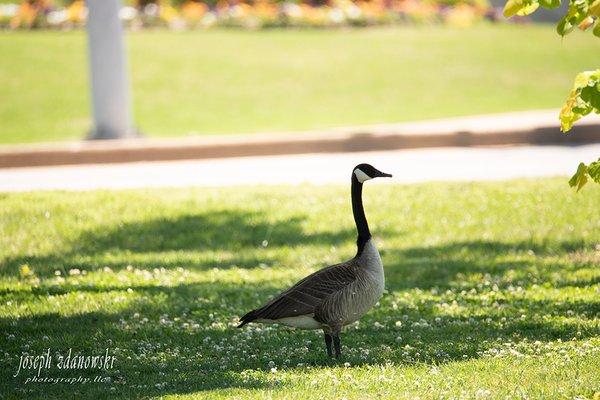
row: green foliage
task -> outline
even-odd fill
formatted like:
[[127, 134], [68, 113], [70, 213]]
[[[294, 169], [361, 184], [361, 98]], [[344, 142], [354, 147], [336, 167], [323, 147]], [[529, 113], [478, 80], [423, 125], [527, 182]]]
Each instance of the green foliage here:
[[[571, 0], [567, 14], [559, 22], [557, 26], [557, 31], [562, 37], [569, 33], [577, 26], [581, 24], [588, 18], [589, 14], [589, 6], [587, 0]], [[590, 25], [585, 24], [581, 25], [581, 29], [585, 29]]]
[[574, 188], [578, 191], [591, 179], [595, 182], [600, 184], [600, 159], [588, 165], [580, 163], [576, 172], [569, 181], [569, 185]]
[[[600, 24], [598, 20], [600, 16], [600, 0], [570, 0], [569, 7], [567, 13], [559, 22], [556, 28], [558, 33], [563, 36], [571, 32], [576, 26], [583, 30], [585, 30], [593, 26], [592, 30], [593, 34], [600, 37]], [[561, 0], [508, 0], [505, 5], [503, 13], [505, 17], [509, 18], [515, 16], [525, 16], [531, 14], [540, 7], [548, 9], [553, 9], [561, 6]]]
[[540, 4], [537, 0], [508, 0], [504, 8], [504, 15], [508, 18], [516, 15], [521, 16], [529, 15], [533, 12], [538, 8]]
[[[600, 69], [595, 71], [586, 71], [578, 74], [575, 80], [574, 86], [560, 112], [561, 131], [568, 132], [576, 121], [592, 112], [600, 113]], [[569, 181], [570, 186], [579, 191], [590, 179], [600, 184], [600, 160], [587, 165], [581, 162], [576, 172]]]
[[[342, 333], [343, 360], [327, 360], [321, 332], [259, 326], [236, 329], [237, 317], [312, 271], [355, 255], [355, 235], [347, 186], [310, 186], [207, 188], [81, 192], [41, 192], [0, 195], [0, 393], [6, 399], [267, 399], [486, 399], [591, 399], [600, 389], [600, 273], [599, 186], [590, 187], [586, 196], [573, 196], [560, 178], [480, 183], [432, 183], [412, 185], [379, 185], [365, 188], [365, 208], [384, 263], [387, 289], [378, 306]], [[22, 353], [37, 355], [48, 348], [63, 353], [71, 347], [74, 353], [91, 354], [109, 347], [117, 357], [115, 368], [106, 372], [42, 370], [43, 376], [69, 377], [102, 375], [112, 378], [109, 384], [23, 384], [27, 371], [13, 378]]]
[[[574, 85], [560, 112], [559, 116], [562, 132], [568, 132], [576, 121], [593, 112], [600, 115], [600, 69], [593, 71], [584, 71], [576, 76]], [[573, 31], [576, 26], [583, 31], [593, 27], [591, 31], [596, 37], [600, 37], [600, 0], [570, 0], [567, 13], [558, 23], [556, 29], [559, 35], [564, 36]], [[508, 18], [516, 15], [523, 16], [531, 14], [540, 7], [551, 9], [560, 6], [562, 0], [508, 0], [504, 8], [504, 15]], [[589, 178], [600, 184], [600, 178], [598, 174], [598, 161], [587, 166], [581, 162], [577, 170], [568, 183], [578, 191], [588, 182]]]
[[586, 71], [578, 74], [575, 80], [574, 85], [561, 111], [559, 116], [561, 123], [561, 131], [568, 132], [576, 121], [592, 112], [600, 113], [600, 69], [593, 71]]

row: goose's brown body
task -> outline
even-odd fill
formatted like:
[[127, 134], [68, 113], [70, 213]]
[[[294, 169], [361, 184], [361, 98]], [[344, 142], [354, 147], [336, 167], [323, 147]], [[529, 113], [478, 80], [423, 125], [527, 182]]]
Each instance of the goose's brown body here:
[[323, 329], [327, 331], [332, 331], [354, 322], [368, 312], [371, 307], [377, 303], [383, 293], [384, 287], [384, 272], [380, 256], [372, 240], [369, 239], [360, 255], [346, 262], [325, 268], [310, 275], [273, 299], [264, 306], [245, 315], [242, 319], [242, 325], [253, 320], [264, 323], [278, 323], [302, 329]]

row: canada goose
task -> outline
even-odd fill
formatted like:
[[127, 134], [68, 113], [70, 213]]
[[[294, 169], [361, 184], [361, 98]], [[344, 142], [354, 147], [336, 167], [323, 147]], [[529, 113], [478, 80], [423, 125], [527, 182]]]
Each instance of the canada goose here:
[[378, 177], [391, 177], [392, 175], [380, 171], [368, 164], [359, 164], [353, 169], [351, 179], [351, 190], [352, 208], [358, 234], [357, 243], [357, 252], [355, 257], [345, 262], [324, 268], [306, 277], [287, 290], [280, 294], [260, 308], [251, 311], [240, 318], [239, 328], [251, 322], [276, 323], [303, 329], [323, 329], [328, 357], [332, 355], [332, 341], [335, 349], [335, 357], [339, 358], [341, 354], [339, 335], [342, 327], [354, 322], [367, 313], [370, 308], [377, 303], [384, 291], [384, 273], [381, 258], [371, 237], [362, 202], [362, 186], [365, 181]]

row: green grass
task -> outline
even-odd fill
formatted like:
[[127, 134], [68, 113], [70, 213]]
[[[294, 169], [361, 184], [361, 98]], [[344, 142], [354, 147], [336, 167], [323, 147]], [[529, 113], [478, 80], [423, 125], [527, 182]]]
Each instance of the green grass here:
[[[580, 194], [571, 193], [562, 178], [503, 182], [370, 186], [365, 189], [365, 206], [382, 255], [386, 273], [386, 292], [379, 305], [342, 334], [344, 357], [340, 362], [325, 358], [321, 333], [260, 326], [235, 329], [237, 317], [315, 269], [349, 258], [354, 254], [354, 232], [347, 188], [314, 186], [6, 194], [0, 196], [0, 392], [9, 398], [130, 398], [167, 396], [205, 398], [423, 398], [530, 398], [545, 399], [591, 397], [600, 389], [600, 187], [591, 186]], [[109, 348], [118, 356], [113, 370], [97, 374], [112, 377], [106, 384], [23, 384], [30, 371], [13, 378], [22, 352], [36, 353], [48, 348], [64, 354], [71, 347], [75, 353], [94, 354]], [[67, 377], [97, 373], [54, 370], [41, 375]], [[20, 273], [26, 264], [33, 273], [30, 277]]]
[[[174, 136], [300, 130], [346, 125], [378, 123], [544, 108], [559, 108], [565, 98], [578, 71], [597, 68], [600, 43], [590, 34], [577, 32], [561, 40], [551, 25], [524, 26], [484, 24], [467, 29], [433, 26], [345, 30], [271, 30], [258, 32], [217, 30], [194, 32], [144, 31], [128, 35], [135, 116], [139, 128], [148, 136]], [[90, 129], [85, 33], [79, 32], [20, 32], [0, 33], [0, 143], [34, 142], [81, 138]]]

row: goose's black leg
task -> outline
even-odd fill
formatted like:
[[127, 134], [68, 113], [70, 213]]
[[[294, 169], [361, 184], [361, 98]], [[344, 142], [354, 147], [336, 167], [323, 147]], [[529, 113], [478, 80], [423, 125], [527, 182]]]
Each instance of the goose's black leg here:
[[340, 358], [341, 354], [341, 348], [340, 341], [339, 332], [335, 332], [333, 336], [333, 342], [335, 350], [335, 356], [336, 358]]
[[326, 333], [324, 333], [325, 339], [326, 348], [328, 357], [331, 357], [332, 355], [332, 337], [330, 334]]

